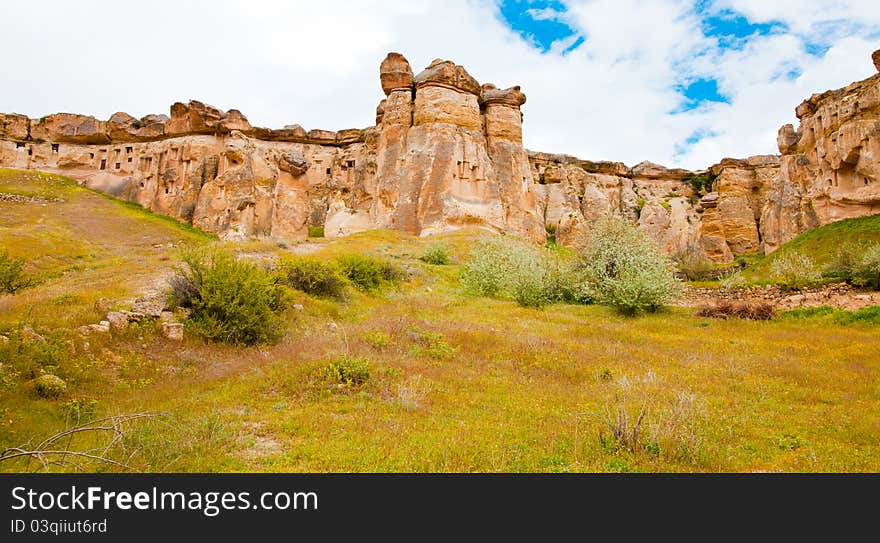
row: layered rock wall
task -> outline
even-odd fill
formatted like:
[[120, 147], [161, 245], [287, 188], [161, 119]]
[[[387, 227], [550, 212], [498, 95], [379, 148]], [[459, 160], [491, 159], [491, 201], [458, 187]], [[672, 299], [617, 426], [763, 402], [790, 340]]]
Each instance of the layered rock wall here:
[[310, 226], [323, 226], [327, 236], [339, 236], [374, 228], [390, 228], [422, 236], [473, 225], [538, 241], [551, 237], [570, 246], [601, 216], [621, 215], [643, 227], [669, 252], [698, 252], [718, 262], [730, 262], [738, 254], [773, 250], [807, 228], [844, 218], [880, 212], [880, 75], [811, 97], [796, 109], [800, 127], [784, 126], [777, 141], [782, 154], [725, 160], [701, 172], [665, 168], [646, 161], [630, 168], [622, 163], [585, 161], [568, 156], [529, 152], [522, 147], [522, 107], [527, 99], [518, 87], [500, 89], [491, 84], [480, 85], [463, 67], [439, 58], [416, 76], [404, 56], [391, 52], [380, 65], [380, 81], [385, 97], [376, 108], [376, 127], [333, 132], [290, 125], [280, 129], [254, 128], [238, 110], [223, 111], [198, 101], [172, 104], [169, 116], [152, 114], [140, 119], [118, 112], [105, 121], [64, 112], [33, 120], [17, 114], [0, 114], [0, 166], [57, 171], [88, 186], [124, 198], [226, 238], [239, 239], [260, 236], [289, 239], [304, 239]]
[[[761, 213], [760, 225], [766, 251], [771, 252], [806, 229], [842, 219], [880, 213], [880, 73], [843, 88], [813, 95], [795, 108], [800, 124], [796, 131], [792, 125], [785, 125], [779, 131], [777, 142], [781, 155], [780, 173], [772, 179], [766, 202]], [[879, 69], [880, 50], [873, 54], [874, 63]]]

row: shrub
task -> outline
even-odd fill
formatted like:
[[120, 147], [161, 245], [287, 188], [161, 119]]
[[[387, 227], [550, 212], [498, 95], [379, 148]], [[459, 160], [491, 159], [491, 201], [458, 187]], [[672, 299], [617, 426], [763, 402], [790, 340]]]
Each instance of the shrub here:
[[338, 258], [337, 260], [341, 273], [358, 289], [367, 292], [375, 291], [387, 286], [399, 284], [403, 278], [403, 272], [392, 264], [367, 255], [357, 254], [349, 254]]
[[67, 386], [64, 380], [52, 374], [45, 374], [40, 376], [35, 380], [34, 385], [36, 393], [41, 397], [46, 398], [57, 398], [66, 392]]
[[827, 270], [830, 275], [851, 283], [855, 280], [860, 271], [860, 265], [862, 257], [864, 253], [864, 247], [857, 243], [851, 241], [842, 244], [837, 248], [832, 261]]
[[631, 316], [641, 311], [656, 311], [680, 292], [680, 283], [673, 274], [674, 266], [669, 258], [663, 254], [657, 244], [645, 232], [617, 217], [607, 217], [596, 222], [579, 255], [578, 272], [597, 302], [614, 306], [620, 313]]
[[428, 247], [420, 258], [420, 260], [430, 264], [439, 265], [445, 265], [450, 264], [451, 260], [446, 246], [442, 244], [439, 244]]
[[501, 238], [486, 238], [479, 241], [469, 257], [462, 270], [461, 279], [465, 292], [472, 295], [495, 296], [501, 293], [506, 283], [506, 275], [509, 270], [506, 266], [509, 249]]
[[880, 290], [880, 244], [874, 244], [866, 250], [861, 259], [858, 266], [859, 273], [865, 276], [872, 283], [875, 290]]
[[505, 237], [482, 239], [472, 252], [462, 271], [461, 279], [465, 292], [472, 295], [503, 296], [512, 298], [519, 304], [526, 307], [540, 307], [569, 295], [566, 289], [569, 277], [565, 275], [565, 268], [557, 262], [552, 264], [548, 250], [529, 243]]
[[459, 349], [448, 344], [442, 334], [421, 330], [415, 327], [409, 327], [406, 332], [407, 335], [415, 344], [411, 350], [411, 354], [415, 356], [420, 356], [424, 355], [434, 359], [443, 360], [448, 359], [457, 354]]
[[324, 226], [308, 226], [308, 237], [323, 238], [325, 234], [324, 233]]
[[720, 282], [722, 288], [729, 290], [733, 290], [740, 289], [746, 286], [747, 281], [741, 272], [736, 272], [732, 274], [722, 278]]
[[339, 267], [336, 263], [319, 261], [314, 259], [288, 257], [281, 260], [276, 271], [277, 279], [283, 284], [311, 295], [322, 297], [328, 297], [343, 301], [346, 297], [346, 292], [348, 281], [341, 273]]
[[700, 248], [695, 245], [691, 245], [686, 248], [677, 252], [673, 255], [673, 259], [681, 275], [689, 281], [699, 281], [712, 279], [716, 267], [714, 263], [706, 257]]
[[700, 193], [704, 188], [707, 192], [711, 192], [716, 176], [709, 172], [709, 173], [697, 175], [684, 180], [690, 184], [694, 194]]
[[821, 279], [821, 275], [814, 263], [808, 256], [797, 252], [788, 252], [775, 258], [771, 264], [771, 274], [778, 284], [782, 287], [787, 289], [798, 290], [818, 283]]
[[766, 302], [734, 302], [727, 300], [719, 300], [712, 304], [701, 307], [697, 312], [697, 316], [716, 318], [737, 318], [753, 320], [767, 320], [772, 319], [775, 315], [775, 309], [772, 303]]
[[330, 363], [325, 369], [325, 374], [330, 382], [347, 386], [359, 386], [365, 384], [370, 378], [370, 365], [369, 360], [365, 357], [355, 357], [347, 355], [342, 355]]
[[171, 281], [172, 296], [177, 304], [192, 309], [188, 325], [196, 334], [211, 340], [235, 344], [248, 345], [276, 340], [283, 334], [283, 323], [280, 315], [285, 305], [284, 291], [274, 280], [272, 274], [253, 263], [237, 259], [229, 253], [217, 252], [189, 251], [182, 256], [186, 267], [181, 267]]
[[9, 257], [8, 251], [5, 250], [0, 253], [0, 294], [13, 294], [20, 290], [30, 287], [33, 282], [23, 271], [24, 260], [18, 258]]

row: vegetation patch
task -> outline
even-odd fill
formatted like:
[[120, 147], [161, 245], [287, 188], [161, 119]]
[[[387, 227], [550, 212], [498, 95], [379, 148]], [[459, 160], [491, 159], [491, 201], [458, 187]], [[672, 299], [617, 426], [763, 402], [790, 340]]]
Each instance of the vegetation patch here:
[[773, 318], [776, 314], [774, 305], [769, 302], [719, 300], [711, 304], [703, 306], [697, 311], [696, 315], [701, 317], [720, 318], [724, 319], [731, 318], [736, 318], [752, 320], [768, 320]]
[[345, 277], [357, 288], [365, 292], [373, 292], [378, 291], [386, 287], [399, 285], [404, 277], [404, 272], [390, 263], [365, 254], [350, 254], [341, 256], [337, 260], [341, 274]]
[[286, 303], [283, 289], [275, 282], [272, 274], [254, 263], [238, 259], [230, 253], [219, 251], [209, 252], [198, 250], [191, 250], [184, 253], [182, 258], [185, 264], [170, 281], [171, 295], [176, 304], [191, 311], [187, 326], [196, 334], [210, 340], [227, 343], [249, 345], [274, 341], [285, 335], [281, 315]]
[[11, 257], [6, 249], [0, 251], [0, 294], [14, 294], [19, 291], [29, 287], [33, 285], [33, 280], [25, 273], [23, 268], [25, 263], [23, 259]]
[[347, 297], [347, 288], [350, 283], [340, 270], [340, 266], [333, 262], [325, 262], [310, 258], [294, 257], [284, 257], [277, 266], [276, 274], [279, 282], [289, 287], [314, 296], [331, 298], [344, 301]]
[[656, 243], [642, 230], [617, 217], [610, 217], [596, 221], [579, 257], [577, 270], [596, 301], [614, 307], [622, 314], [631, 316], [643, 311], [655, 312], [680, 292], [680, 282], [674, 277], [674, 266], [670, 258], [664, 254]]
[[447, 265], [451, 263], [451, 258], [449, 255], [447, 246], [444, 244], [438, 244], [427, 247], [419, 259], [429, 264], [438, 265]]

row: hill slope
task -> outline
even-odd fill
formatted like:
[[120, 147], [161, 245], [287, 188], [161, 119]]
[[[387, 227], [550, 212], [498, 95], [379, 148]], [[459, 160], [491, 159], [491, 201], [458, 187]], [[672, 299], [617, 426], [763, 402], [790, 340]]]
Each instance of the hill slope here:
[[70, 326], [94, 322], [101, 316], [93, 307], [98, 298], [120, 300], [149, 289], [173, 268], [174, 245], [209, 242], [211, 237], [166, 217], [150, 213], [128, 202], [123, 202], [78, 186], [74, 181], [59, 176], [37, 172], [0, 169], [0, 197], [0, 223], [0, 251], [6, 249], [11, 256], [24, 259], [27, 263], [25, 271], [37, 281], [38, 285], [15, 296], [0, 296], [0, 325], [16, 323], [25, 316], [36, 325], [63, 322]]
[[743, 273], [747, 279], [758, 282], [770, 281], [770, 267], [774, 261], [791, 253], [801, 253], [809, 256], [820, 270], [824, 270], [834, 262], [835, 255], [840, 248], [850, 244], [863, 244], [880, 243], [880, 214], [838, 221], [806, 231], [785, 244], [776, 251], [765, 257], [757, 258]]

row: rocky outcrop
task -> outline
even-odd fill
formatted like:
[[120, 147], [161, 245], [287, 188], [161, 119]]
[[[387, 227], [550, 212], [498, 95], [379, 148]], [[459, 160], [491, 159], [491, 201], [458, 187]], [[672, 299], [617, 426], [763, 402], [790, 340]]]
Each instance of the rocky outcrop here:
[[463, 68], [450, 61], [437, 59], [412, 79], [411, 87], [402, 86], [408, 80], [409, 66], [399, 54], [391, 53], [381, 64], [380, 75], [387, 98], [380, 106], [376, 191], [371, 211], [380, 226], [398, 229], [415, 235], [424, 235], [467, 226], [481, 226], [500, 231], [510, 231], [538, 241], [544, 238], [543, 223], [536, 214], [530, 167], [522, 142], [520, 105], [526, 101], [518, 87], [502, 91], [489, 84], [483, 87]]
[[753, 253], [761, 250], [762, 242], [758, 228], [762, 209], [766, 202], [770, 186], [779, 169], [779, 157], [774, 155], [751, 157], [743, 160], [727, 159], [709, 169], [707, 178], [712, 180], [712, 191], [701, 198], [700, 203], [703, 209], [701, 225], [700, 246], [708, 257], [718, 262], [731, 262], [734, 255]]
[[[772, 179], [766, 202], [761, 211], [760, 226], [764, 251], [771, 252], [806, 229], [847, 218], [880, 213], [880, 73], [865, 80], [856, 82], [844, 88], [813, 95], [795, 109], [800, 123], [796, 132], [791, 124], [781, 127], [777, 141], [781, 155], [779, 174]], [[872, 57], [876, 67], [880, 54], [878, 50]]]
[[224, 111], [196, 100], [172, 104], [169, 115], [148, 115], [139, 119], [120, 111], [105, 121], [64, 112], [33, 120], [18, 114], [0, 114], [0, 165], [56, 171], [79, 180], [84, 185], [116, 195], [230, 239], [264, 236], [291, 239], [305, 238], [309, 226], [323, 226], [326, 236], [339, 236], [374, 228], [390, 228], [422, 236], [469, 226], [510, 233], [540, 242], [549, 237], [570, 246], [602, 216], [621, 215], [642, 227], [670, 253], [696, 251], [718, 262], [731, 262], [736, 255], [771, 250], [808, 228], [843, 218], [880, 212], [880, 75], [808, 98], [796, 110], [801, 126], [783, 125], [776, 140], [781, 154], [724, 160], [700, 172], [672, 169], [646, 161], [631, 167], [621, 163], [583, 160], [569, 156], [525, 151], [522, 142], [525, 95], [518, 86], [501, 89], [489, 83], [481, 85], [463, 66], [437, 58], [416, 76], [404, 56], [390, 52], [379, 66], [379, 78], [384, 97], [376, 108], [376, 127], [330, 131], [290, 124], [278, 129], [253, 127], [239, 110]]

